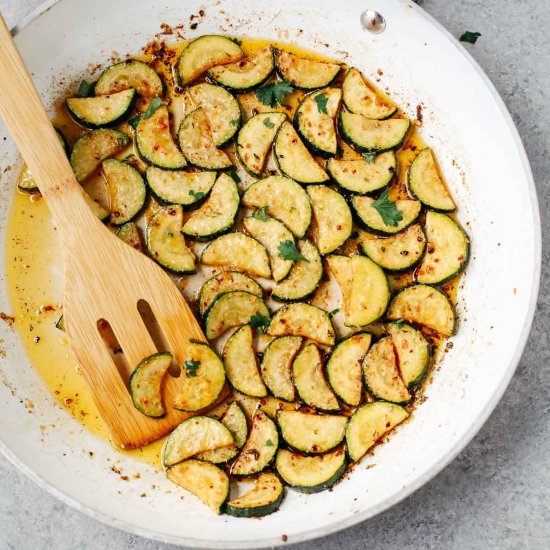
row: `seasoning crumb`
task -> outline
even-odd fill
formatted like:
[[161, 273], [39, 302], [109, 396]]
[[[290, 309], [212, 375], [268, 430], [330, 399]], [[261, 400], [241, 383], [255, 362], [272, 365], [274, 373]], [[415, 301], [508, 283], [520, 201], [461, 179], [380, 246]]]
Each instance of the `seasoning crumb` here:
[[285, 534], [284, 533], [281, 537], [281, 538], [283, 542], [287, 542], [288, 538], [289, 537]]

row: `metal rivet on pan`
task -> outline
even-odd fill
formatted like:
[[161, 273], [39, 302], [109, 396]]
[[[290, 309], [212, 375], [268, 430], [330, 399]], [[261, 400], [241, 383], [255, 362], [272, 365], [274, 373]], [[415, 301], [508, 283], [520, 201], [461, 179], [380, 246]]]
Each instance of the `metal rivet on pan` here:
[[386, 27], [386, 23], [384, 17], [378, 12], [374, 10], [365, 10], [360, 17], [360, 21], [363, 29], [369, 32], [376, 33], [380, 33], [384, 31]]

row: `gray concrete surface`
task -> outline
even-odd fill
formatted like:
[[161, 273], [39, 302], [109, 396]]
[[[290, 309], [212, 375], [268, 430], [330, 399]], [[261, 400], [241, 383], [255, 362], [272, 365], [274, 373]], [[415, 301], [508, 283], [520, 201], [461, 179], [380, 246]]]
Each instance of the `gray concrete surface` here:
[[[294, 547], [298, 550], [339, 548], [350, 549], [482, 549], [550, 549], [550, 344], [550, 181], [550, 42], [546, 36], [550, 27], [550, 0], [425, 0], [419, 3], [457, 37], [465, 30], [482, 32], [477, 45], [467, 47], [488, 74], [503, 97], [519, 129], [529, 156], [537, 184], [543, 223], [543, 272], [537, 314], [527, 348], [516, 373], [504, 397], [480, 433], [458, 458], [433, 480], [399, 505], [371, 520], [327, 538]], [[84, 516], [61, 503], [37, 487], [0, 455], [0, 549], [112, 550], [125, 548], [145, 550], [174, 548], [117, 531]], [[0, 8], [11, 25], [39, 4], [41, 0], [0, 0]]]

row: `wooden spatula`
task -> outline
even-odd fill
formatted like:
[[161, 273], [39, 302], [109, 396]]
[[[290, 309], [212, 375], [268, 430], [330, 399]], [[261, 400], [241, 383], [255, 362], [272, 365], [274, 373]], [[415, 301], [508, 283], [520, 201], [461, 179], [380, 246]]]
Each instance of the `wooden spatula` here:
[[83, 374], [93, 394], [95, 402], [116, 446], [127, 449], [136, 448], [161, 437], [190, 415], [170, 407], [178, 387], [178, 380], [169, 375], [165, 376], [164, 401], [167, 414], [163, 419], [150, 419], [134, 409], [126, 381], [130, 373], [120, 374], [98, 329], [98, 321], [104, 319], [110, 324], [131, 370], [145, 357], [158, 351], [138, 311], [138, 301], [143, 300], [149, 304], [178, 365], [182, 365], [190, 339], [206, 341], [201, 329], [184, 298], [166, 273], [151, 260], [117, 238], [98, 220], [85, 203], [80, 185], [75, 178], [36, 89], [4, 21], [0, 15], [0, 112], [45, 198], [56, 223], [64, 249], [65, 288], [63, 312], [72, 347], [76, 354]]

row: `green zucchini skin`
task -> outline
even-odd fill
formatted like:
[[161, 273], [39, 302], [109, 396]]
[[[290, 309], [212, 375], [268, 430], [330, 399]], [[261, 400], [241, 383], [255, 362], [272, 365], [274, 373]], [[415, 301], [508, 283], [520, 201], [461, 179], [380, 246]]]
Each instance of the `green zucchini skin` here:
[[95, 84], [94, 95], [106, 95], [114, 93], [130, 88], [134, 88], [138, 94], [144, 97], [160, 97], [164, 95], [166, 89], [161, 79], [154, 69], [145, 63], [141, 61], [133, 59], [128, 59], [112, 65], [104, 70]]

